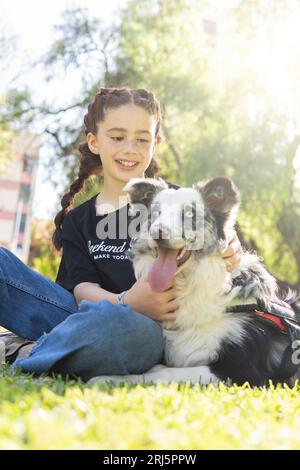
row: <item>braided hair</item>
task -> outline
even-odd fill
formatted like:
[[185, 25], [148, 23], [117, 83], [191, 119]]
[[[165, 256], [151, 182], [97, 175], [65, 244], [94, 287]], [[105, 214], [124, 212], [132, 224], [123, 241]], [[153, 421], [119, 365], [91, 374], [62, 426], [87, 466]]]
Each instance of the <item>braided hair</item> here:
[[[161, 140], [161, 116], [160, 105], [153, 94], [144, 89], [132, 89], [127, 87], [117, 88], [102, 88], [95, 94], [92, 102], [89, 104], [87, 113], [84, 117], [85, 134], [92, 133], [97, 135], [97, 124], [105, 119], [105, 111], [110, 108], [115, 108], [127, 104], [134, 104], [143, 108], [155, 117], [156, 121], [155, 138], [157, 145]], [[74, 200], [75, 195], [83, 189], [87, 180], [92, 176], [102, 174], [102, 166], [101, 157], [91, 152], [86, 142], [79, 145], [80, 157], [80, 164], [77, 178], [71, 183], [69, 192], [64, 195], [61, 200], [61, 209], [54, 218], [55, 228], [52, 238], [53, 245], [57, 250], [61, 249], [62, 226], [63, 220], [70, 208]], [[159, 170], [158, 162], [153, 156], [150, 163], [144, 174], [148, 177], [155, 177]]]

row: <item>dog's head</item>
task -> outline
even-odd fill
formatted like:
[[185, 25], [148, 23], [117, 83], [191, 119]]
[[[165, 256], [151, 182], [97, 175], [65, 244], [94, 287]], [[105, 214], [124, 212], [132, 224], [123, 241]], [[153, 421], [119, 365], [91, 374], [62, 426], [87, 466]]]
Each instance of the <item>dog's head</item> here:
[[188, 188], [183, 187], [178, 189], [169, 188], [165, 180], [150, 178], [135, 178], [128, 183], [123, 190], [129, 194], [132, 215], [139, 214], [141, 231], [136, 236], [145, 240], [144, 252], [146, 247], [153, 253], [154, 261], [148, 280], [153, 279], [153, 286], [156, 290], [163, 291], [172, 279], [176, 272], [183, 269], [188, 265], [191, 258], [197, 259], [219, 251], [225, 246], [225, 232], [227, 227], [234, 225], [239, 204], [239, 193], [233, 182], [229, 178], [219, 177], [208, 181], [201, 181]]

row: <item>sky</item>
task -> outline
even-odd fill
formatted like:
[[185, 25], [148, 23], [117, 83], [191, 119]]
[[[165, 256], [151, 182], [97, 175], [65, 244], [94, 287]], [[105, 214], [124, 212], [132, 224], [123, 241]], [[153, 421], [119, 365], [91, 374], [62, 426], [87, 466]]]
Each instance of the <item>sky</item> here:
[[[50, 0], [46, 1], [36, 0], [0, 0], [0, 31], [6, 35], [13, 35], [16, 39], [16, 50], [13, 62], [9, 63], [2, 74], [0, 84], [0, 93], [4, 93], [7, 86], [11, 85], [13, 77], [18, 76], [20, 67], [42, 56], [43, 52], [47, 50], [53, 41], [54, 33], [53, 26], [60, 22], [62, 12], [69, 6], [76, 5], [88, 8], [96, 16], [107, 22], [111, 22], [118, 11], [126, 2], [126, 0]], [[37, 188], [33, 203], [33, 217], [51, 219], [56, 211], [56, 205], [58, 201], [58, 190], [54, 188], [50, 181], [46, 166], [48, 157], [46, 147], [40, 153], [40, 162], [37, 177]], [[48, 85], [42, 82], [39, 72], [30, 69], [26, 74], [25, 83], [33, 85], [34, 93], [46, 93]], [[65, 98], [73, 91], [63, 79], [60, 85], [60, 92]], [[18, 84], [17, 80], [14, 84]]]

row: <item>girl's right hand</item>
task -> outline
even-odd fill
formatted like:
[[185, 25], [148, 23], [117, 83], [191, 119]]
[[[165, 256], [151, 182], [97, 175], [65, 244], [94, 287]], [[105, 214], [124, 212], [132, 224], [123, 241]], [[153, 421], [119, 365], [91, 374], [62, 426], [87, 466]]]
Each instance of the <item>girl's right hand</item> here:
[[179, 303], [176, 297], [176, 292], [171, 283], [166, 291], [160, 292], [153, 291], [147, 279], [143, 278], [139, 278], [135, 283], [127, 292], [124, 297], [124, 302], [131, 305], [133, 309], [157, 321], [168, 321], [176, 319], [176, 314], [174, 313], [179, 307]]

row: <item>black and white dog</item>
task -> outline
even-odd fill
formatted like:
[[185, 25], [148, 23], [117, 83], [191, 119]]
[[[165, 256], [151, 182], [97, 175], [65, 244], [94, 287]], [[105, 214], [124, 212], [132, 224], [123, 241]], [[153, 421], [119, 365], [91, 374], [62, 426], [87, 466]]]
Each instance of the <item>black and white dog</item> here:
[[286, 382], [297, 373], [300, 356], [300, 305], [295, 295], [291, 295], [283, 301], [278, 299], [276, 281], [267, 271], [258, 257], [248, 252], [243, 252], [240, 264], [232, 273], [228, 272], [224, 261], [219, 254], [225, 246], [225, 234], [227, 227], [234, 227], [239, 205], [239, 192], [231, 180], [221, 177], [209, 181], [199, 182], [189, 188], [170, 189], [163, 179], [135, 178], [128, 183], [124, 189], [129, 195], [131, 204], [131, 215], [134, 216], [142, 205], [148, 209], [141, 223], [141, 231], [128, 253], [133, 263], [136, 278], [147, 277], [154, 291], [164, 291], [172, 279], [177, 293], [180, 306], [176, 313], [176, 321], [162, 322], [166, 343], [165, 365], [159, 365], [141, 375], [99, 377], [104, 381], [121, 382], [177, 382], [189, 380], [193, 383], [206, 384], [228, 379], [237, 384], [248, 382], [252, 385], [265, 385], [271, 379], [273, 383]]

